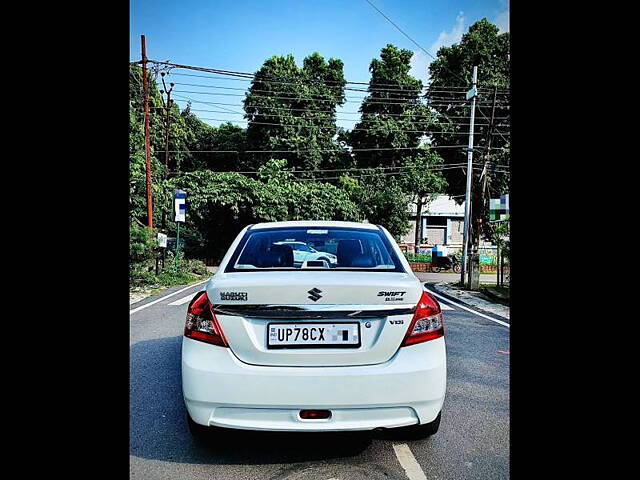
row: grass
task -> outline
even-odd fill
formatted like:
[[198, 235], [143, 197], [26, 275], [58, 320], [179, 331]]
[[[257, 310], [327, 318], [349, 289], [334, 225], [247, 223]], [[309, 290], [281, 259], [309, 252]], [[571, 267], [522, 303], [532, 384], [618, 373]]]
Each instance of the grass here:
[[185, 260], [181, 265], [180, 271], [176, 271], [172, 264], [168, 263], [165, 269], [156, 276], [154, 267], [150, 261], [146, 264], [132, 266], [130, 273], [130, 292], [149, 292], [158, 293], [161, 289], [178, 285], [189, 285], [199, 281], [208, 277], [209, 273], [206, 267], [202, 262], [195, 260]]

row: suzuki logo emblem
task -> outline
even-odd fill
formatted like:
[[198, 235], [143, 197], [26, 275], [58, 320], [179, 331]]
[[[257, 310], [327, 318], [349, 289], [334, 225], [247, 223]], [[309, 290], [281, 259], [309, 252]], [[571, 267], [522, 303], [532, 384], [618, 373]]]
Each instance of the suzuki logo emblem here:
[[314, 288], [308, 291], [309, 294], [308, 298], [314, 301], [314, 302], [321, 298], [322, 296], [319, 294], [323, 292], [317, 288], [314, 287]]

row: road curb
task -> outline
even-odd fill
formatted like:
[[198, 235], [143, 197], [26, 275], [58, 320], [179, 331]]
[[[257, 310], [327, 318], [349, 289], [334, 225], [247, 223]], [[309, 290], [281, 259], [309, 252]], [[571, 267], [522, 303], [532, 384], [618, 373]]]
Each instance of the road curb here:
[[488, 289], [481, 286], [481, 293], [490, 298], [496, 303], [498, 303], [505, 306], [510, 307], [509, 300], [503, 298], [495, 294]]
[[423, 282], [427, 287], [442, 296], [448, 299], [458, 303], [466, 307], [477, 311], [489, 316], [492, 316], [499, 320], [506, 322], [510, 324], [510, 319], [494, 312], [488, 311], [477, 306], [478, 305], [471, 304], [465, 301], [447, 293], [437, 288], [435, 283], [431, 282]]

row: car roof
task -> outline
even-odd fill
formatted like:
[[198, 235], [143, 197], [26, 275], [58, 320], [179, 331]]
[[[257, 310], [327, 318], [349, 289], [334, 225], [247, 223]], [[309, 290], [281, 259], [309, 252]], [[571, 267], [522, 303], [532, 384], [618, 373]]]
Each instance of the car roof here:
[[345, 228], [355, 228], [371, 230], [377, 230], [378, 228], [376, 225], [368, 223], [337, 221], [284, 221], [280, 222], [267, 222], [255, 224], [250, 227], [250, 230], [273, 228], [305, 227], [322, 227]]

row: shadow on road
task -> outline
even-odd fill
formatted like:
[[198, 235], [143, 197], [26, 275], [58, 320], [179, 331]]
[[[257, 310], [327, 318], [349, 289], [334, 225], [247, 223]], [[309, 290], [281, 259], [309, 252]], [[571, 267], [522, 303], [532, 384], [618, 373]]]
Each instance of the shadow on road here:
[[371, 433], [285, 433], [224, 430], [222, 437], [218, 434], [203, 441], [194, 440], [187, 427], [181, 388], [180, 356], [182, 336], [138, 342], [130, 347], [130, 454], [142, 458], [184, 463], [211, 464], [274, 464], [311, 461], [357, 456], [367, 449], [374, 437]]

